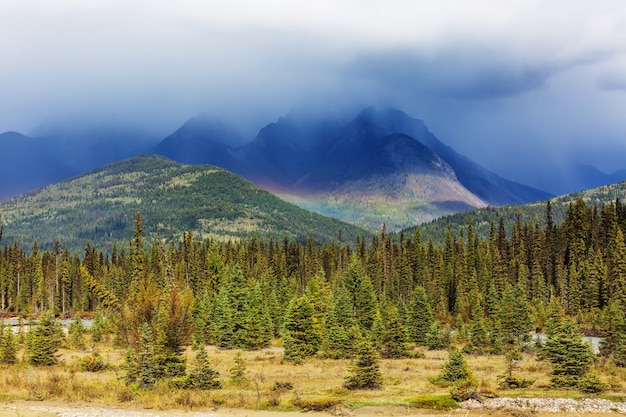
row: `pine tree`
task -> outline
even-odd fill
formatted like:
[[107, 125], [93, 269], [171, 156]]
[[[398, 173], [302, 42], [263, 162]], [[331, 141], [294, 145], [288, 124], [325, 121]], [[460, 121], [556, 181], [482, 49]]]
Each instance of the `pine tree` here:
[[622, 367], [626, 367], [626, 315], [623, 307], [620, 301], [616, 300], [609, 303], [605, 313], [605, 325], [603, 333], [604, 337], [600, 344], [600, 353], [606, 357], [612, 357], [615, 365]]
[[213, 369], [209, 361], [206, 349], [204, 345], [201, 345], [197, 352], [190, 372], [188, 378], [188, 386], [194, 389], [204, 390], [217, 389], [222, 388], [219, 372]]
[[37, 366], [49, 366], [57, 363], [57, 359], [56, 354], [60, 346], [63, 335], [60, 325], [55, 319], [51, 311], [40, 314], [39, 320], [39, 324], [33, 328], [32, 333], [29, 330], [28, 351], [28, 360], [29, 364]]
[[0, 346], [0, 363], [5, 364], [13, 364], [17, 363], [17, 348], [15, 342], [15, 337], [11, 328], [3, 328], [3, 335], [2, 340]]
[[381, 356], [384, 358], [407, 358], [410, 354], [407, 344], [408, 340], [405, 329], [400, 319], [397, 308], [391, 303], [386, 309], [386, 314], [384, 315], [385, 329], [383, 336], [382, 343], [380, 347]]
[[70, 345], [76, 349], [81, 350], [85, 349], [85, 345], [84, 336], [87, 331], [80, 317], [77, 314], [74, 319], [68, 327], [68, 333]]
[[547, 339], [546, 345], [544, 349], [548, 360], [552, 365], [552, 385], [555, 387], [576, 387], [580, 379], [585, 376], [593, 359], [593, 355], [590, 348], [589, 344], [583, 341], [578, 328], [577, 324], [570, 319], [565, 319], [557, 329], [553, 336]]
[[500, 389], [508, 389], [525, 388], [533, 384], [535, 380], [532, 380], [516, 377], [513, 372], [518, 368], [518, 361], [522, 359], [522, 354], [518, 349], [512, 348], [507, 352], [506, 357], [507, 366], [505, 374], [499, 375], [497, 377], [499, 381], [498, 385]]
[[437, 382], [444, 384], [453, 384], [462, 381], [474, 381], [474, 377], [470, 369], [464, 356], [461, 351], [457, 349], [453, 349], [450, 353], [448, 360], [444, 364], [441, 372], [436, 379]]
[[382, 386], [382, 377], [375, 351], [372, 346], [368, 341], [363, 341], [360, 346], [357, 361], [350, 369], [350, 375], [346, 379], [344, 385], [347, 389], [353, 390], [362, 389], [380, 389]]
[[230, 381], [233, 385], [240, 386], [246, 385], [249, 381], [246, 375], [247, 369], [247, 365], [241, 351], [238, 351], [235, 356], [234, 361], [234, 365], [230, 368], [229, 372], [230, 376]]
[[413, 295], [409, 309], [407, 323], [411, 340], [419, 345], [426, 345], [426, 340], [428, 332], [434, 320], [433, 314], [427, 298], [426, 292], [422, 286], [416, 286]]
[[[141, 329], [140, 337], [137, 355], [129, 355], [129, 360], [135, 360], [136, 364], [135, 369], [137, 370], [131, 374], [142, 387], [151, 387], [156, 382], [158, 370], [155, 361], [155, 345], [153, 339], [152, 329], [148, 323], [144, 323]], [[127, 365], [130, 367], [133, 365], [129, 364]]]
[[241, 347], [247, 349], [261, 349], [270, 345], [273, 332], [273, 325], [267, 308], [263, 301], [261, 286], [258, 281], [248, 292], [247, 313], [245, 320], [245, 325], [246, 333]]
[[429, 331], [426, 336], [426, 344], [429, 350], [435, 350], [444, 349], [448, 347], [450, 343], [442, 334], [440, 327], [439, 321], [433, 321], [430, 327]]
[[507, 287], [504, 292], [498, 311], [499, 331], [502, 342], [505, 346], [516, 346], [520, 347], [530, 339], [529, 332], [533, 329], [530, 313], [530, 309], [524, 289], [519, 284], [513, 288]]
[[483, 311], [479, 300], [477, 298], [471, 307], [471, 317], [469, 327], [469, 344], [464, 349], [464, 351], [474, 353], [485, 353], [489, 346], [489, 336], [483, 315]]
[[317, 353], [320, 345], [321, 339], [314, 317], [314, 309], [312, 304], [306, 296], [294, 297], [290, 302], [286, 310], [283, 327], [283, 336], [284, 358], [290, 361], [298, 362]]
[[92, 340], [95, 344], [101, 342], [104, 334], [107, 330], [107, 323], [104, 317], [97, 311], [94, 318], [91, 329]]

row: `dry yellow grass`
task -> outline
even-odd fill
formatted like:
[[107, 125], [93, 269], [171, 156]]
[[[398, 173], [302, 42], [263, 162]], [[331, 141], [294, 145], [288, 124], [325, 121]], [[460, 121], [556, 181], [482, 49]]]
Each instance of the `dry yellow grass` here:
[[[282, 348], [276, 346], [258, 351], [242, 352], [247, 368], [248, 384], [236, 385], [229, 381], [229, 371], [234, 365], [235, 351], [208, 346], [209, 359], [214, 368], [220, 372], [223, 385], [223, 389], [204, 392], [174, 389], [164, 383], [158, 383], [153, 389], [145, 390], [126, 386], [120, 366], [123, 361], [123, 351], [106, 345], [97, 349], [112, 369], [97, 373], [80, 372], [78, 360], [90, 353], [66, 350], [60, 353], [61, 364], [48, 368], [35, 368], [24, 365], [5, 366], [0, 369], [0, 400], [61, 400], [71, 402], [95, 402], [133, 405], [158, 409], [212, 407], [287, 410], [310, 406], [341, 403], [343, 407], [354, 408], [369, 406], [409, 406], [413, 398], [429, 394], [446, 396], [449, 390], [430, 384], [429, 379], [439, 373], [448, 355], [447, 351], [425, 351], [423, 358], [379, 361], [384, 380], [382, 390], [362, 391], [349, 391], [342, 386], [350, 364], [350, 360], [311, 359], [298, 366], [282, 360]], [[584, 397], [580, 393], [573, 391], [558, 391], [549, 389], [549, 364], [537, 361], [534, 357], [525, 354], [518, 371], [519, 376], [536, 380], [533, 386], [525, 390], [499, 391], [497, 377], [506, 367], [502, 356], [469, 356], [468, 362], [477, 379], [479, 390], [488, 393], [511, 396]], [[622, 369], [601, 369], [602, 378], [614, 387], [607, 395], [621, 395], [626, 378], [626, 371]], [[185, 353], [190, 364], [195, 353], [189, 348]], [[292, 389], [274, 389], [277, 384], [292, 385]]]

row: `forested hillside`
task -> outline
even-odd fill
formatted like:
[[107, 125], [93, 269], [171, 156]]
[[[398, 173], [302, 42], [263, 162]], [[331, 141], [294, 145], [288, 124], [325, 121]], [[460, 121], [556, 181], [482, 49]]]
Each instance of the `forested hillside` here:
[[[470, 210], [446, 216], [420, 226], [421, 231], [425, 240], [431, 238], [435, 243], [443, 244], [446, 238], [446, 234], [449, 227], [458, 237], [458, 232], [471, 221], [473, 225], [474, 232], [484, 239], [488, 238], [492, 232], [491, 228], [493, 224], [498, 225], [501, 218], [506, 232], [510, 234], [513, 227], [519, 220], [524, 223], [537, 221], [540, 227], [546, 227], [545, 207], [547, 202], [543, 201], [521, 205], [491, 206]], [[626, 202], [626, 182], [620, 182], [564, 195], [550, 199], [552, 221], [559, 226], [564, 220], [568, 212], [570, 204], [581, 198], [590, 206], [600, 207], [604, 204], [617, 199]], [[416, 228], [405, 229], [405, 233], [413, 234]]]
[[327, 242], [340, 236], [353, 241], [363, 231], [357, 227], [304, 210], [285, 202], [224, 169], [206, 165], [193, 166], [183, 165], [159, 156], [144, 155], [109, 165], [88, 173], [0, 203], [0, 225], [4, 226], [4, 241], [15, 241], [28, 246], [36, 240], [40, 247], [52, 248], [57, 240], [73, 251], [82, 250], [88, 240], [102, 251], [110, 253], [114, 243], [127, 245], [133, 235], [133, 220], [136, 212], [141, 212], [145, 222], [145, 234], [154, 240], [162, 239], [166, 242], [179, 238], [183, 232], [188, 231], [201, 238], [208, 237], [221, 240], [237, 239], [255, 235], [266, 238], [270, 236], [280, 240], [283, 236], [303, 242], [309, 237], [320, 242]]
[[[450, 231], [443, 247], [423, 242], [419, 231], [394, 243], [384, 231], [367, 241], [359, 237], [353, 245], [333, 243], [318, 245], [309, 240], [303, 244], [286, 238], [282, 241], [251, 239], [228, 244], [213, 239], [198, 241], [189, 233], [179, 242], [167, 246], [144, 239], [142, 215], [135, 215], [135, 232], [130, 247], [115, 247], [109, 256], [87, 243], [84, 253], [76, 254], [58, 245], [52, 250], [26, 252], [16, 243], [5, 246], [0, 259], [0, 281], [1, 307], [4, 313], [26, 315], [49, 311], [59, 314], [95, 312], [114, 318], [113, 332], [119, 345], [140, 348], [151, 340], [165, 352], [163, 367], [179, 366], [181, 345], [210, 343], [225, 348], [258, 349], [269, 345], [273, 337], [282, 337], [285, 359], [298, 362], [316, 354], [337, 359], [357, 355], [357, 342], [366, 340], [387, 359], [412, 355], [414, 345], [440, 348], [452, 342], [472, 353], [501, 353], [527, 349], [532, 330], [548, 333], [547, 357], [551, 356], [550, 337], [577, 343], [579, 325], [586, 333], [606, 336], [599, 350], [620, 366], [626, 366], [626, 328], [622, 311], [626, 301], [626, 207], [618, 201], [595, 208], [578, 199], [571, 205], [562, 225], [554, 225], [549, 204], [545, 208], [546, 227], [540, 227], [537, 222], [516, 223], [508, 236], [500, 225], [487, 240], [478, 237], [470, 223], [459, 240]], [[561, 383], [565, 386], [575, 386], [571, 379]]]

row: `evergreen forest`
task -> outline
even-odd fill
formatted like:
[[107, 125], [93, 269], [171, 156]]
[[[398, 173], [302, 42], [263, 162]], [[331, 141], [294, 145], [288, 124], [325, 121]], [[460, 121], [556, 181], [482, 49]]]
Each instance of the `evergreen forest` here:
[[[594, 356], [589, 345], [582, 341], [582, 335], [604, 337], [597, 353], [618, 367], [626, 367], [626, 322], [623, 314], [626, 303], [626, 206], [618, 200], [594, 207], [579, 199], [571, 203], [561, 224], [554, 223], [550, 201], [545, 204], [542, 221], [516, 222], [508, 234], [502, 220], [491, 223], [488, 239], [475, 234], [471, 220], [459, 230], [448, 229], [442, 246], [422, 238], [419, 227], [410, 235], [402, 233], [392, 238], [384, 229], [369, 239], [358, 236], [354, 242], [316, 244], [311, 238], [303, 242], [254, 237], [236, 241], [196, 240], [190, 232], [172, 244], [145, 240], [142, 215], [136, 213], [134, 236], [127, 247], [115, 245], [109, 254], [87, 242], [83, 253], [72, 253], [57, 241], [52, 249], [40, 250], [36, 241], [28, 252], [15, 242], [3, 246], [0, 258], [0, 306], [6, 316], [40, 319], [28, 347], [30, 365], [47, 365], [55, 349], [54, 317], [94, 316], [94, 333], [104, 319], [115, 344], [126, 350], [124, 370], [128, 383], [148, 388], [161, 379], [185, 379], [186, 383], [219, 389], [220, 383], [207, 363], [205, 345], [214, 345], [221, 349], [257, 350], [281, 342], [284, 361], [300, 364], [312, 358], [355, 359], [354, 374], [346, 381], [346, 389], [377, 389], [382, 382], [376, 358], [419, 358], [424, 350], [451, 348], [450, 364], [433, 384], [451, 384], [454, 398], [464, 398], [477, 386], [462, 355], [506, 355], [508, 366], [501, 379], [500, 387], [523, 387], [533, 383], [515, 375], [516, 364], [521, 354], [530, 352], [551, 363], [552, 386], [599, 392], [606, 386], [590, 369]], [[181, 351], [192, 344], [198, 351], [195, 363], [187, 364]], [[545, 339], [531, 337], [538, 333], [545, 334]]]

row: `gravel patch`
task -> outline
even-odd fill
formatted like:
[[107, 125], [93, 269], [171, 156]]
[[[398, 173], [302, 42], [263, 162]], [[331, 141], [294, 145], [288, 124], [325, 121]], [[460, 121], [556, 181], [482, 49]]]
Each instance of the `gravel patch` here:
[[590, 413], [602, 413], [615, 412], [626, 413], [626, 403], [620, 402], [612, 402], [607, 400], [595, 398], [578, 401], [573, 399], [561, 398], [521, 398], [502, 397], [486, 399], [481, 402], [474, 400], [470, 400], [460, 403], [461, 408], [472, 410], [473, 409], [498, 409], [521, 410], [529, 410], [545, 412], [567, 412]]

